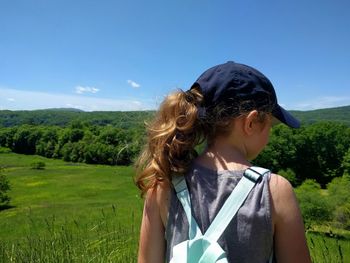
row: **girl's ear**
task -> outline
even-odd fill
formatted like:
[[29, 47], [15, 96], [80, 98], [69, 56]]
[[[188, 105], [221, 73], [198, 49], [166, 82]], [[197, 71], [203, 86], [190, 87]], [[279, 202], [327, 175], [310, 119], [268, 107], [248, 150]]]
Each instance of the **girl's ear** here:
[[243, 129], [246, 134], [249, 135], [253, 134], [256, 129], [256, 125], [258, 120], [258, 111], [256, 110], [252, 110], [254, 111], [249, 112], [245, 117], [243, 124]]

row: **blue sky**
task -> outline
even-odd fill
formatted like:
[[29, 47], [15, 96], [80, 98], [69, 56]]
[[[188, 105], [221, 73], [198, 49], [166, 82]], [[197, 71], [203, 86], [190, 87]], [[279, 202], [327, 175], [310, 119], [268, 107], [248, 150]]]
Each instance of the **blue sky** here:
[[345, 0], [274, 1], [270, 0], [213, 1], [205, 0], [149, 1], [63, 0], [0, 0], [0, 109], [23, 110], [63, 107], [76, 107], [87, 111], [98, 110], [132, 110], [155, 109], [167, 93], [179, 88], [186, 90], [204, 70], [214, 65], [231, 60], [253, 66], [267, 75], [274, 85], [281, 105], [288, 109], [306, 110], [346, 105], [350, 105], [350, 20], [349, 16], [350, 2]]

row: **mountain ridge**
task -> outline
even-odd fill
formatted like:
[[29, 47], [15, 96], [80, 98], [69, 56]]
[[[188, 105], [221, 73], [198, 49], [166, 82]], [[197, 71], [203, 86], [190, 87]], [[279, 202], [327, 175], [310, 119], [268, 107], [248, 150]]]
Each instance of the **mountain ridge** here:
[[[0, 127], [10, 127], [24, 124], [35, 125], [50, 125], [65, 126], [74, 121], [83, 122], [95, 125], [102, 125], [127, 126], [138, 123], [141, 124], [146, 120], [148, 120], [154, 116], [155, 111], [96, 111], [88, 112], [74, 108], [49, 108], [51, 109], [29, 110], [0, 110]], [[295, 117], [300, 120], [303, 125], [307, 125], [321, 121], [334, 121], [341, 122], [349, 126], [350, 126], [350, 105], [338, 107], [310, 110], [307, 111], [293, 110], [288, 111]]]

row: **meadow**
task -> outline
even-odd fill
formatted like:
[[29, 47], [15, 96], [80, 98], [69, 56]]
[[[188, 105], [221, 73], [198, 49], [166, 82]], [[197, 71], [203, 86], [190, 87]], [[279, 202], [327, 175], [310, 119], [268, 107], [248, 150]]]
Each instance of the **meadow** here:
[[[0, 262], [136, 262], [137, 247], [140, 221], [142, 210], [143, 201], [139, 198], [137, 189], [133, 184], [133, 168], [124, 166], [90, 165], [79, 163], [72, 163], [30, 155], [23, 155], [11, 153], [0, 153], [0, 164], [11, 185], [10, 197], [11, 201], [9, 206], [0, 208]], [[336, 238], [309, 232], [307, 237], [310, 250], [314, 262], [350, 262], [350, 240], [340, 237]], [[30, 168], [31, 164], [38, 161], [45, 162], [45, 168], [40, 170]]]
[[[10, 206], [1, 208], [0, 215], [0, 262], [136, 262], [136, 255], [139, 223], [141, 217], [143, 202], [138, 196], [138, 192], [132, 181], [133, 171], [131, 167], [78, 164], [49, 159], [37, 156], [21, 155], [10, 153], [1, 153], [0, 158], [0, 166], [4, 167], [3, 172], [10, 181], [11, 187], [9, 194], [11, 198]], [[46, 165], [45, 169], [39, 170], [30, 169], [31, 162], [43, 161]]]

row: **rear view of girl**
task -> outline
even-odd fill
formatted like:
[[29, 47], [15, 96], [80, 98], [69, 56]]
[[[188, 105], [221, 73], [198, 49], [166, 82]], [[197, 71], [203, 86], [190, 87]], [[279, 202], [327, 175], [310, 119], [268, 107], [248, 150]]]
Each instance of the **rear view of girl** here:
[[[260, 153], [268, 142], [270, 130], [273, 124], [280, 122], [293, 128], [299, 128], [299, 122], [279, 105], [272, 84], [262, 73], [251, 67], [233, 62], [228, 62], [210, 68], [201, 75], [188, 91], [178, 91], [165, 98], [153, 122], [148, 127], [148, 142], [139, 159], [138, 166], [139, 170], [136, 182], [145, 199], [140, 238], [138, 263], [170, 262], [174, 256], [174, 247], [189, 239], [190, 224], [184, 208], [177, 195], [172, 183], [173, 178], [184, 178], [186, 183], [190, 198], [190, 211], [201, 232], [205, 233], [226, 201], [248, 169], [252, 166], [250, 162]], [[268, 262], [272, 258], [279, 263], [291, 262], [296, 263], [311, 262], [305, 238], [304, 228], [297, 202], [290, 183], [281, 176], [266, 172], [256, 183], [217, 241], [224, 252], [228, 262]], [[206, 148], [198, 155], [194, 147], [205, 142]]]

